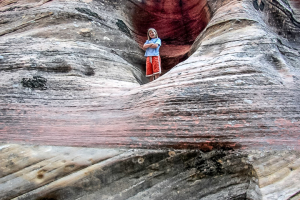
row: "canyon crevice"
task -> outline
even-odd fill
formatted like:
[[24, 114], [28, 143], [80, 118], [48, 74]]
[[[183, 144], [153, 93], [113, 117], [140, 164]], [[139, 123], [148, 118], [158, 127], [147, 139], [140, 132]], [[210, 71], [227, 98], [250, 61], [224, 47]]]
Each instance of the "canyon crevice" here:
[[[0, 179], [1, 199], [205, 199], [298, 199], [300, 190], [299, 163], [300, 131], [300, 2], [296, 0], [160, 0], [2, 0], [0, 4], [0, 110]], [[146, 39], [146, 30], [151, 27], [156, 28], [162, 41], [161, 53], [163, 75], [150, 84], [145, 76], [145, 56], [141, 47]]]

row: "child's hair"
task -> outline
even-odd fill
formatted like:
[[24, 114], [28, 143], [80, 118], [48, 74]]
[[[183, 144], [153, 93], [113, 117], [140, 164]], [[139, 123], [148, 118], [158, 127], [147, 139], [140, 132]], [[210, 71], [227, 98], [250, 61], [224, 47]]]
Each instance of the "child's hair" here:
[[148, 40], [152, 40], [151, 39], [149, 35], [149, 32], [152, 31], [155, 33], [157, 39], [158, 37], [157, 31], [153, 28], [149, 28], [147, 32], [147, 34]]

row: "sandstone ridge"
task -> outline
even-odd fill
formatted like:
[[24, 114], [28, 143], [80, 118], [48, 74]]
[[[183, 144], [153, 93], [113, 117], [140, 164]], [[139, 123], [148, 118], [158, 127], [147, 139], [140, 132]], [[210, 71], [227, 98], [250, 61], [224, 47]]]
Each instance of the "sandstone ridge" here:
[[[190, 1], [186, 3], [174, 1], [143, 1], [36, 1], [32, 0], [20, 1], [1, 1], [0, 62], [2, 76], [1, 83], [1, 122], [0, 139], [4, 141], [27, 142], [39, 144], [104, 146], [197, 148], [210, 149], [217, 147], [244, 148], [264, 147], [281, 148], [289, 147], [297, 148], [299, 144], [299, 38], [298, 1], [254, 1]], [[149, 26], [157, 28], [164, 44], [161, 49], [166, 59], [178, 60], [166, 63], [165, 74], [157, 80], [148, 84], [144, 74], [144, 56], [140, 47], [145, 39], [145, 32]], [[185, 59], [170, 70], [168, 68]]]
[[[300, 5], [298, 0], [160, 0], [113, 0], [5, 0], [0, 2], [0, 125], [0, 199], [30, 200], [93, 199], [160, 199], [178, 200], [187, 199], [210, 199], [295, 200], [300, 198], [299, 155], [300, 137], [299, 74], [300, 52]], [[151, 27], [156, 28], [162, 41], [161, 51], [163, 76], [151, 83], [145, 78], [144, 53], [141, 47], [146, 38], [146, 30]]]

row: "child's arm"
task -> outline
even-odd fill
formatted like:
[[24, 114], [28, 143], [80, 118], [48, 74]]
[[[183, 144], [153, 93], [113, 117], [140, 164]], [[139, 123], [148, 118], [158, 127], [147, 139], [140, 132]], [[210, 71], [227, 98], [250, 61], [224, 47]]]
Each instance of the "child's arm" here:
[[158, 44], [150, 43], [152, 44], [145, 44], [143, 45], [143, 49], [152, 48], [157, 48], [158, 46]]
[[[148, 39], [144, 45], [143, 46], [144, 51], [145, 50], [149, 48], [159, 48], [157, 47], [161, 45], [161, 41], [158, 37], [155, 42], [154, 44], [153, 41], [148, 41]], [[150, 42], [152, 43], [149, 43]]]
[[158, 46], [158, 44], [153, 44], [148, 48], [157, 48]]

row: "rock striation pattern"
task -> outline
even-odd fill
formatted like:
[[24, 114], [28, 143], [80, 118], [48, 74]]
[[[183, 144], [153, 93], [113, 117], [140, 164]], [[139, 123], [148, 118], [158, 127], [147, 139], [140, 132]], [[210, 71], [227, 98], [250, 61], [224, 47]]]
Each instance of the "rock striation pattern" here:
[[0, 199], [28, 200], [37, 199], [78, 199], [82, 200], [89, 199], [128, 199], [132, 200], [145, 199], [166, 199], [170, 200], [191, 199], [245, 199], [258, 200], [263, 199], [268, 200], [297, 199], [299, 190], [300, 178], [299, 174], [300, 153], [293, 151], [249, 151], [215, 150], [208, 152], [197, 150], [176, 150], [108, 149], [69, 147], [39, 146], [21, 145], [6, 145], [0, 145], [1, 158], [0, 193]]
[[[193, 147], [207, 149], [222, 146], [235, 148], [264, 147], [280, 148], [289, 145], [296, 149], [299, 145], [299, 29], [297, 1], [289, 1], [295, 10], [285, 1], [191, 1], [185, 3], [174, 1], [149, 1], [145, 2], [133, 1], [41, 1], [28, 0], [24, 1], [1, 1], [0, 59], [1, 73], [1, 121], [0, 140], [5, 141], [25, 142], [54, 145], [68, 145], [152, 147], [160, 146], [182, 148]], [[157, 80], [148, 84], [144, 76], [144, 57], [140, 46], [148, 26], [156, 27], [164, 43], [162, 52], [169, 52], [179, 60], [184, 57], [188, 57]], [[40, 87], [29, 87], [23, 80], [33, 80], [31, 85]], [[160, 4], [158, 11], [152, 10]], [[37, 82], [44, 79], [44, 85]]]
[[[299, 0], [163, 0], [159, 1], [151, 0], [2, 0], [0, 4], [0, 139], [4, 144], [0, 146], [0, 199], [171, 199], [288, 199], [292, 200], [299, 199], [300, 93], [299, 89], [300, 35]], [[146, 39], [146, 30], [151, 27], [156, 28], [163, 43], [161, 50], [163, 61], [163, 76], [149, 84], [144, 75], [145, 60], [141, 46]], [[29, 144], [44, 145], [50, 146], [30, 146]]]

